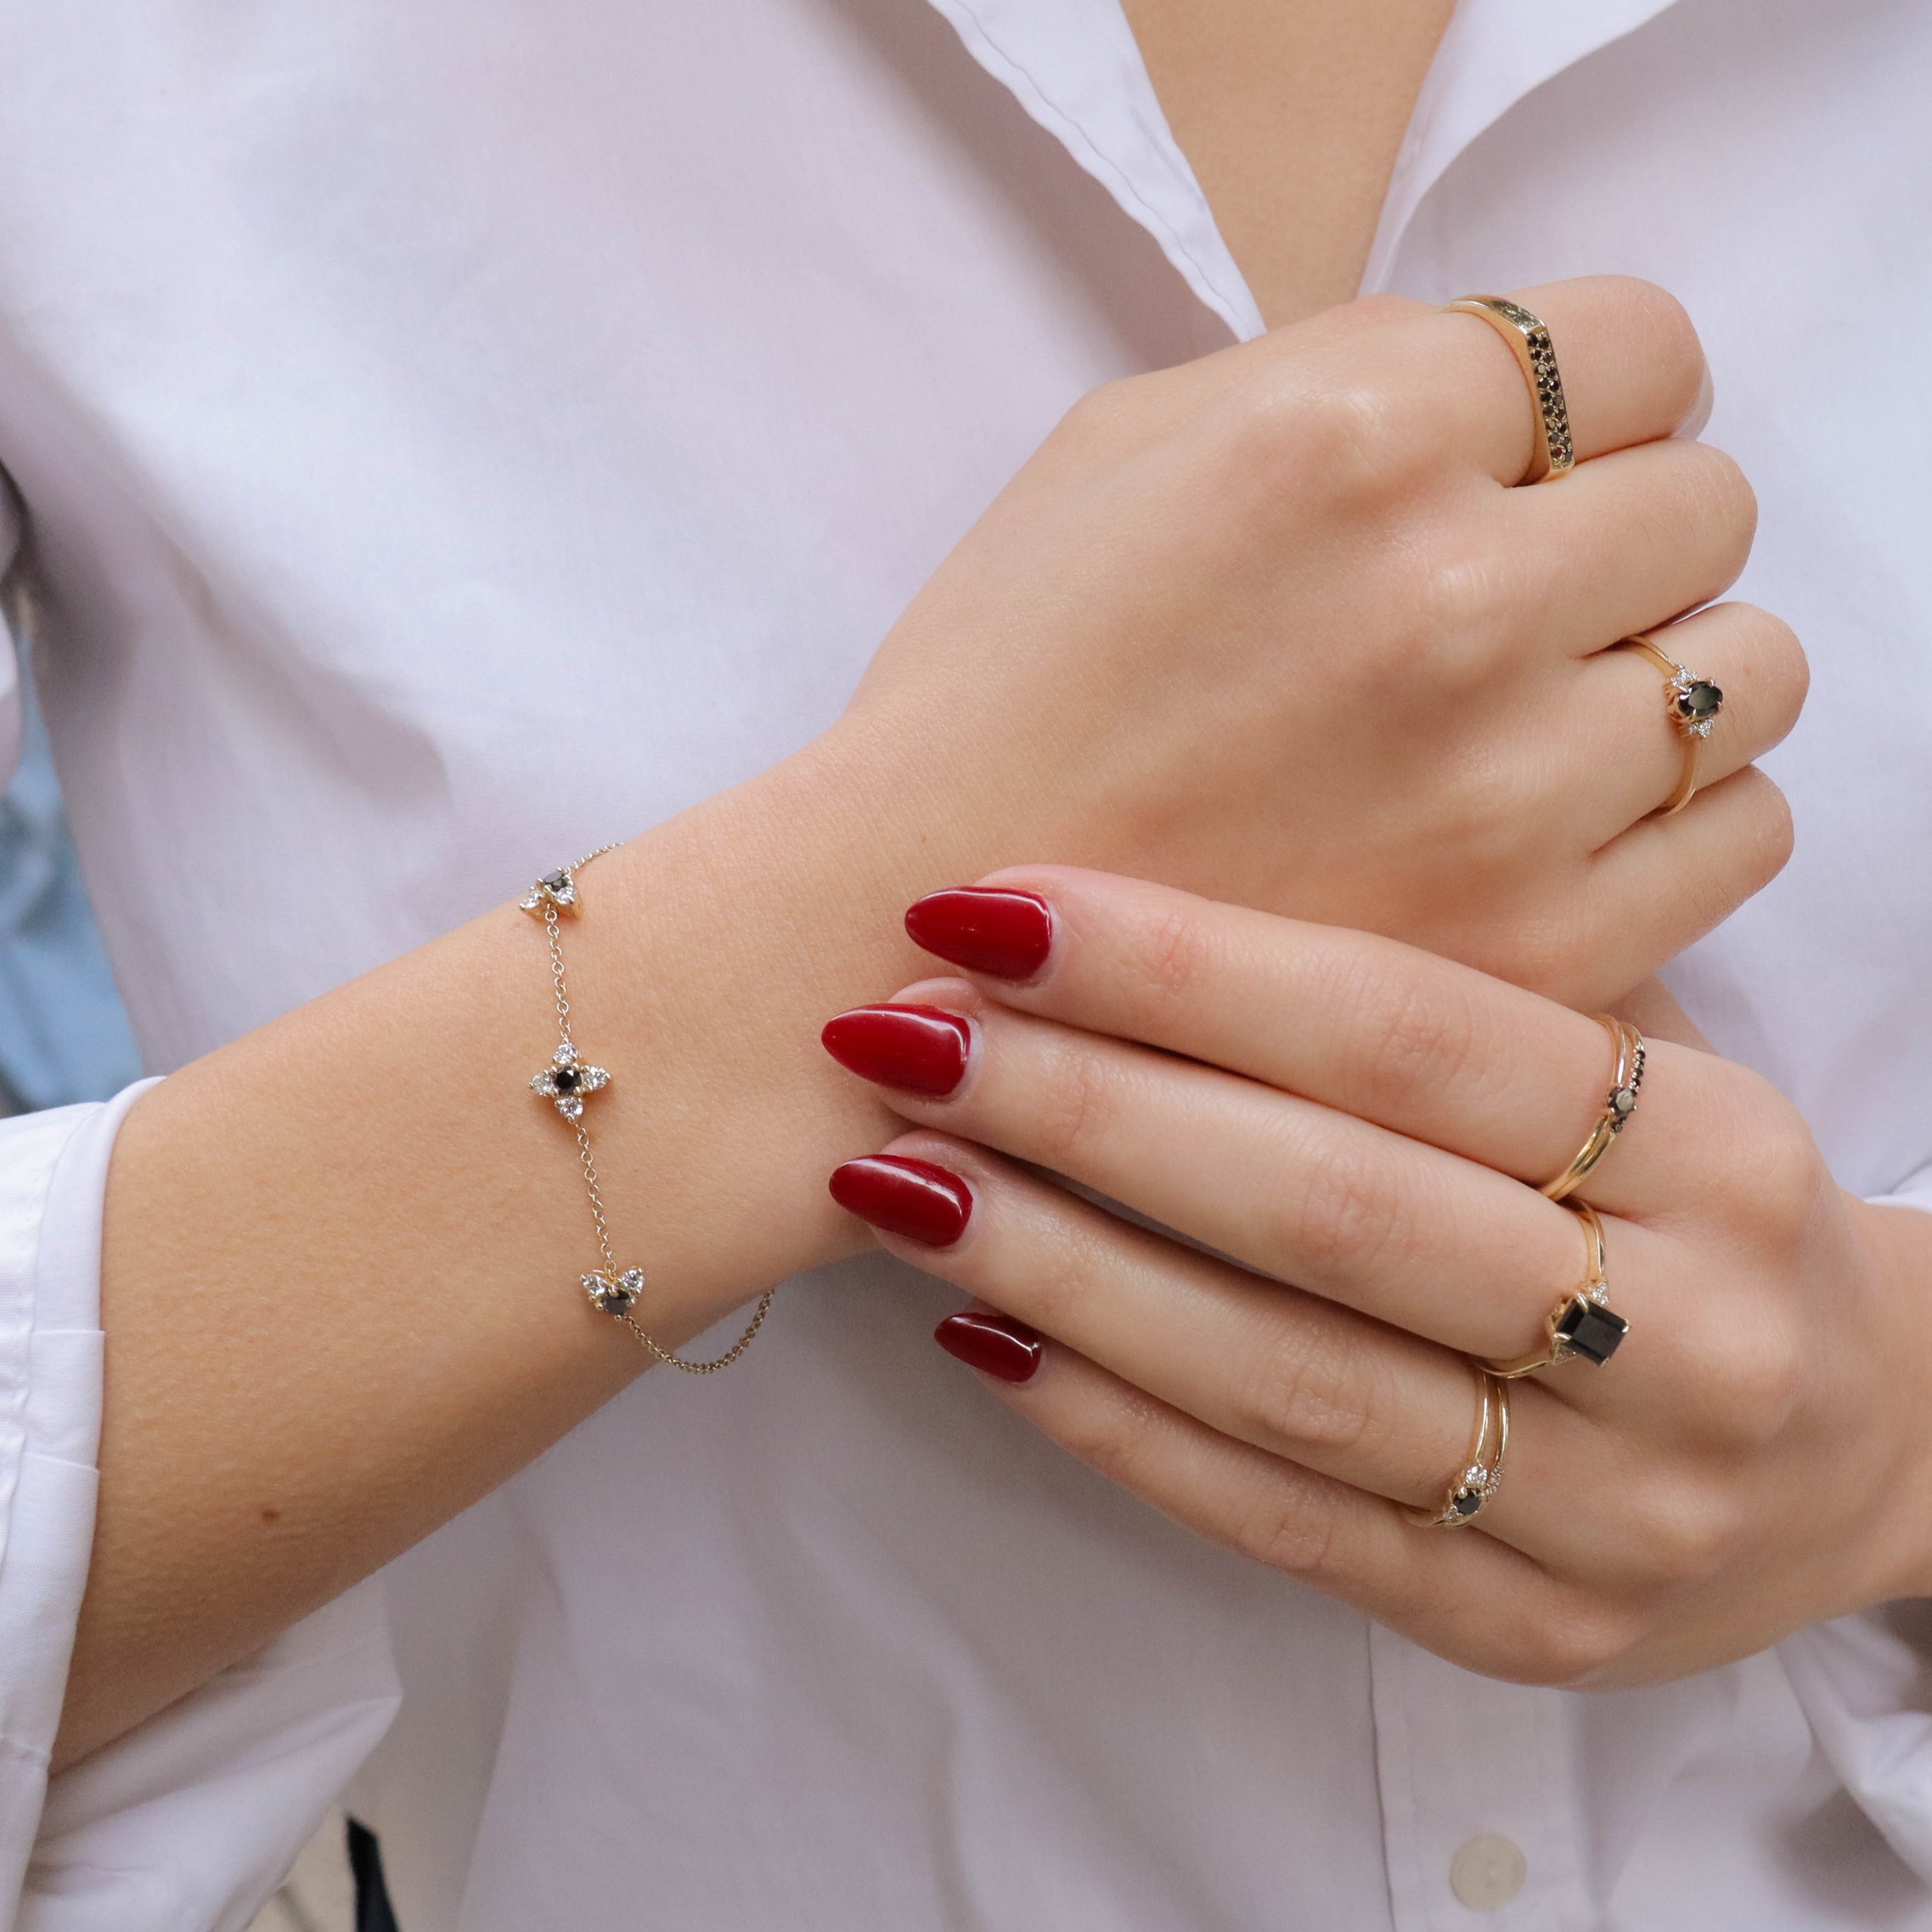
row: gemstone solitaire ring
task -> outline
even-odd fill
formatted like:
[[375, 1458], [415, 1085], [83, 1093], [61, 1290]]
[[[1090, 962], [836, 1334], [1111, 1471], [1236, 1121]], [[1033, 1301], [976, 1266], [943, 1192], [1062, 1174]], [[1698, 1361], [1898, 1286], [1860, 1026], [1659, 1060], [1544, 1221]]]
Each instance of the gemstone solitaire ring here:
[[1620, 640], [1617, 647], [1636, 650], [1648, 658], [1664, 676], [1666, 716], [1684, 742], [1683, 771], [1676, 788], [1652, 816], [1671, 816], [1688, 804], [1697, 789], [1700, 748], [1709, 735], [1724, 703], [1724, 692], [1713, 681], [1701, 677], [1665, 655], [1647, 636], [1634, 635]]

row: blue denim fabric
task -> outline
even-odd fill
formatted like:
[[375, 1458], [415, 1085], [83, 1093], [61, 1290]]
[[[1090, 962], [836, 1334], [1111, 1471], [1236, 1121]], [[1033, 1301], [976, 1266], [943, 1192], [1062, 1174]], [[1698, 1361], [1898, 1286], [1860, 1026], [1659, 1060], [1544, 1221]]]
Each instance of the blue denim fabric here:
[[141, 1076], [139, 1058], [87, 899], [41, 720], [23, 670], [24, 740], [21, 765], [0, 803], [0, 1077], [21, 1106], [33, 1111], [106, 1097]]

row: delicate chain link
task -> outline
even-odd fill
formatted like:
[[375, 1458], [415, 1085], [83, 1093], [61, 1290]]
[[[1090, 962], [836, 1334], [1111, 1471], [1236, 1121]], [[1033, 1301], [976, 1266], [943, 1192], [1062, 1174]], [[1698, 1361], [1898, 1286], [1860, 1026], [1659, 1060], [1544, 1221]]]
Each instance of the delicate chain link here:
[[[763, 1293], [747, 1325], [736, 1341], [722, 1354], [704, 1362], [688, 1358], [662, 1346], [626, 1309], [615, 1316], [654, 1358], [668, 1366], [692, 1375], [711, 1375], [734, 1364], [748, 1348], [764, 1323], [776, 1292], [772, 1287]], [[604, 1273], [614, 1281], [619, 1275], [590, 1135], [580, 1112], [572, 1122]], [[561, 1042], [574, 1048], [570, 1025], [571, 1010], [560, 936], [558, 907], [554, 899], [544, 895], [540, 905], [549, 956], [555, 1009]], [[614, 841], [582, 856], [566, 869], [572, 879], [593, 860], [616, 848]]]

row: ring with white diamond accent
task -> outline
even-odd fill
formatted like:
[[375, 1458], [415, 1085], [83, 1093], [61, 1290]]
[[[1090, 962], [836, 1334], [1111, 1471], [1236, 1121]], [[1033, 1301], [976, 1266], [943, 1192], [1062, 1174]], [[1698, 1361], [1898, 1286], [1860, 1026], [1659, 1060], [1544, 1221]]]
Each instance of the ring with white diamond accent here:
[[1471, 314], [1490, 324], [1512, 349], [1528, 385], [1535, 418], [1535, 447], [1530, 467], [1520, 482], [1525, 484], [1546, 482], [1567, 474], [1575, 465], [1574, 447], [1562, 384], [1550, 330], [1540, 317], [1506, 298], [1484, 295], [1468, 295], [1444, 304], [1442, 312]]
[[1451, 1482], [1442, 1503], [1437, 1509], [1406, 1509], [1404, 1514], [1416, 1526], [1454, 1528], [1472, 1522], [1500, 1486], [1508, 1443], [1510, 1423], [1510, 1394], [1507, 1383], [1474, 1363], [1480, 1402], [1467, 1465]]
[[1628, 648], [1644, 654], [1664, 676], [1666, 716], [1683, 742], [1683, 765], [1679, 782], [1670, 795], [1651, 815], [1660, 818], [1672, 815], [1686, 806], [1696, 792], [1700, 748], [1709, 736], [1724, 704], [1724, 692], [1714, 682], [1698, 676], [1658, 649], [1649, 636], [1635, 634], [1622, 640], [1612, 648]]
[[1586, 1251], [1586, 1277], [1581, 1286], [1557, 1304], [1546, 1318], [1546, 1346], [1532, 1354], [1508, 1362], [1488, 1362], [1484, 1365], [1490, 1373], [1503, 1382], [1519, 1378], [1575, 1356], [1600, 1366], [1610, 1360], [1628, 1332], [1629, 1323], [1608, 1306], [1605, 1239], [1601, 1220], [1587, 1203], [1564, 1203], [1578, 1217], [1583, 1230]]
[[1605, 1096], [1603, 1111], [1586, 1142], [1563, 1172], [1539, 1189], [1546, 1198], [1561, 1202], [1576, 1190], [1595, 1167], [1635, 1111], [1647, 1059], [1647, 1049], [1641, 1034], [1632, 1024], [1609, 1016], [1599, 1015], [1597, 1019], [1609, 1034], [1615, 1047], [1616, 1057], [1612, 1086]]

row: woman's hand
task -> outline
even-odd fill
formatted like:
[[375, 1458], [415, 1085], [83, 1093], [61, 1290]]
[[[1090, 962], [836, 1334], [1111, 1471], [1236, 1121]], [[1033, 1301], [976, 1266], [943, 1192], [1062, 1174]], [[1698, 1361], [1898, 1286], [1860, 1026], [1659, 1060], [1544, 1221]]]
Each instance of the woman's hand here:
[[[1709, 788], [1679, 818], [1643, 822], [1680, 769], [1654, 671], [1610, 642], [1721, 592], [1748, 548], [1751, 498], [1725, 458], [1669, 435], [1697, 410], [1703, 362], [1682, 310], [1648, 284], [1610, 280], [1529, 292], [1556, 328], [1582, 464], [1549, 488], [1510, 489], [1529, 461], [1532, 410], [1514, 359], [1482, 322], [1391, 300], [1364, 304], [1190, 367], [1113, 387], [1081, 407], [967, 538], [898, 626], [845, 718], [798, 754], [599, 860], [570, 967], [586, 1043], [617, 1076], [598, 1105], [598, 1157], [618, 1241], [650, 1276], [649, 1326], [675, 1346], [768, 1285], [848, 1250], [859, 1232], [824, 1196], [826, 1168], [888, 1131], [886, 1111], [810, 1046], [824, 1012], [902, 980], [914, 962], [893, 916], [931, 885], [1049, 854], [1418, 940], [1576, 1002], [1628, 987], [1766, 879], [1786, 849], [1783, 802], [1746, 764], [1788, 726], [1804, 679], [1790, 633], [1758, 612], [1718, 608], [1684, 626], [1682, 650], [1730, 694], [1706, 758]], [[67, 1693], [64, 1760], [116, 1736], [378, 1566], [514, 1472], [638, 1372], [642, 1352], [582, 1300], [578, 1274], [598, 1262], [569, 1155], [526, 1084], [556, 1044], [544, 955], [527, 919], [506, 906], [181, 1070], [134, 1108], [118, 1141], [107, 1194], [101, 1282], [111, 1354], [94, 1553]], [[398, 1068], [435, 1070], [436, 1131], [395, 1100]]]
[[[1202, 1534], [1318, 1586], [1467, 1667], [1520, 1680], [1607, 1685], [1678, 1676], [1760, 1649], [1804, 1624], [1932, 1587], [1932, 1354], [1924, 1306], [1932, 1274], [1932, 1217], [1865, 1205], [1838, 1190], [1796, 1114], [1760, 1078], [1702, 1050], [1653, 1041], [1636, 1112], [1580, 1190], [1606, 1228], [1608, 1304], [1630, 1323], [1628, 1339], [1602, 1366], [1577, 1357], [1513, 1383], [1514, 1426], [1503, 1480], [1471, 1531], [1419, 1528], [1404, 1508], [1436, 1509], [1470, 1458], [1478, 1360], [1526, 1357], [1548, 1340], [1547, 1318], [1586, 1279], [1584, 1222], [1537, 1189], [1566, 1167], [1604, 1111], [1612, 1056], [1604, 1028], [1550, 1001], [1382, 938], [1279, 920], [1118, 878], [1053, 868], [1003, 877], [1004, 897], [954, 895], [914, 922], [931, 950], [1029, 976], [927, 983], [903, 994], [928, 1016], [864, 1009], [826, 1029], [835, 1055], [893, 1090], [892, 1104], [922, 1130], [838, 1172], [833, 1191], [907, 1259], [974, 1292], [982, 1312], [951, 1331], [1013, 1406], [1071, 1450]], [[1019, 1163], [1047, 1168], [1202, 1245], [1192, 1248], [1091, 1206]]]
[[1706, 610], [1674, 633], [1671, 648], [1729, 696], [1705, 758], [1706, 790], [1680, 818], [1647, 819], [1677, 783], [1682, 756], [1648, 664], [1606, 646], [1721, 593], [1745, 560], [1755, 515], [1750, 491], [1729, 458], [1695, 442], [1666, 440], [1698, 413], [1706, 379], [1697, 340], [1676, 303], [1650, 284], [1606, 278], [1524, 292], [1552, 326], [1583, 463], [1546, 488], [1513, 488], [1530, 461], [1532, 408], [1508, 350], [1482, 321], [1390, 297], [1359, 303], [1184, 367], [1112, 385], [1078, 406], [917, 597], [880, 651], [847, 717], [818, 749], [856, 792], [883, 800], [881, 832], [916, 827], [942, 852], [970, 826], [991, 864], [1052, 857], [1158, 879], [1236, 902], [1389, 933], [1576, 1004], [1600, 1004], [1636, 983], [1768, 880], [1789, 850], [1784, 801], [1749, 764], [1791, 726], [1805, 688], [1802, 655], [1784, 624], [1746, 606]]

